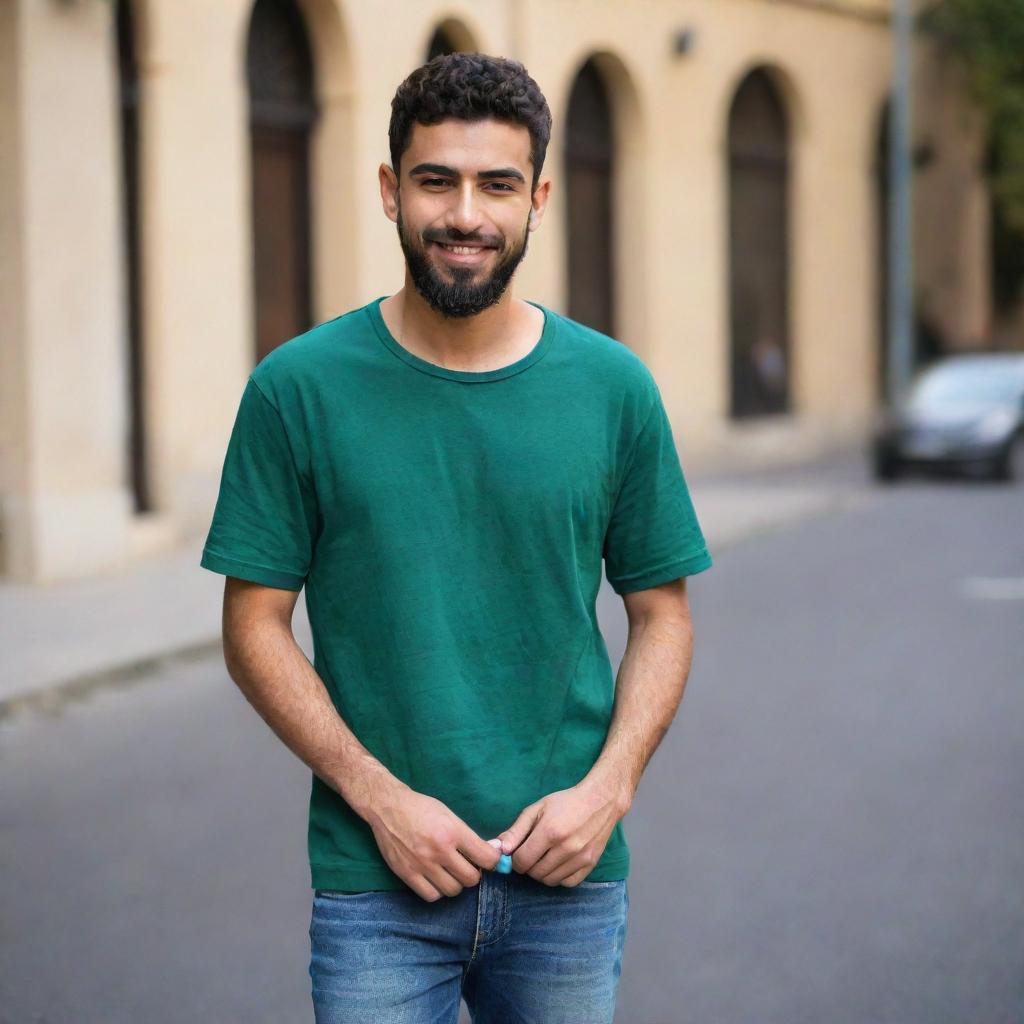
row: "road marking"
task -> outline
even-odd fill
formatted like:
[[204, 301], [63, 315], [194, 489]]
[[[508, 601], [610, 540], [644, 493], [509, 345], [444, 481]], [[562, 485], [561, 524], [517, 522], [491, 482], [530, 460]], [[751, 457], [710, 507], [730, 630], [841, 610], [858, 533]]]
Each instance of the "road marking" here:
[[963, 580], [963, 588], [964, 596], [974, 599], [989, 600], [1024, 600], [1024, 578], [971, 577]]

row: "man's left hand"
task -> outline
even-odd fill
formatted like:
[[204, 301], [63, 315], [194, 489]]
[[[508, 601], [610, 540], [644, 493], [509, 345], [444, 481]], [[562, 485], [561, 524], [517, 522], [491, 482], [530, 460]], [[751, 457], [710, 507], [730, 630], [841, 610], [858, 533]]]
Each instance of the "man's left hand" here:
[[513, 853], [512, 866], [517, 872], [527, 874], [546, 885], [574, 887], [589, 874], [603, 853], [612, 830], [625, 813], [622, 800], [612, 791], [585, 779], [573, 787], [552, 793], [525, 808], [510, 828], [500, 835], [503, 853]]

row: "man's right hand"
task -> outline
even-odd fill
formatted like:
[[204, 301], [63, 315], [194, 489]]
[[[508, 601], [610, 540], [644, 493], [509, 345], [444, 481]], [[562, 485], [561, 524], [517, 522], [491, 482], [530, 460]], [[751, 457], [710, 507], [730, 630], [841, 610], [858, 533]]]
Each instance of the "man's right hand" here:
[[367, 819], [381, 853], [390, 869], [426, 901], [433, 902], [444, 896], [457, 896], [465, 887], [477, 884], [481, 878], [481, 869], [494, 870], [501, 856], [500, 842], [486, 842], [440, 800], [418, 792], [401, 783], [388, 789], [375, 804]]

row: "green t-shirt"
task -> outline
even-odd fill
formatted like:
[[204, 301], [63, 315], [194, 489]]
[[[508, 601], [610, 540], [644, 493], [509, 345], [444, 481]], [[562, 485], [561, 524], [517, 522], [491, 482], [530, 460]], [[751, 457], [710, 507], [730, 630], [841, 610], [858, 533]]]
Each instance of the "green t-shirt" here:
[[[614, 676], [594, 608], [604, 559], [609, 583], [620, 595], [700, 572], [712, 564], [689, 495], [659, 392], [650, 371], [627, 346], [543, 307], [543, 334], [529, 354], [501, 369], [479, 372], [449, 370], [415, 356], [390, 336], [376, 300], [281, 344], [258, 364], [247, 381], [226, 453], [216, 508], [200, 564], [209, 570], [277, 588], [305, 590], [317, 671], [342, 717], [365, 747], [406, 785], [441, 800], [485, 840], [499, 835], [529, 803], [576, 784], [587, 774], [603, 748], [613, 710]], [[313, 888], [359, 891], [405, 887], [382, 858], [370, 828], [335, 791], [313, 774], [309, 814], [308, 844]], [[629, 851], [620, 821], [589, 880], [627, 878]]]

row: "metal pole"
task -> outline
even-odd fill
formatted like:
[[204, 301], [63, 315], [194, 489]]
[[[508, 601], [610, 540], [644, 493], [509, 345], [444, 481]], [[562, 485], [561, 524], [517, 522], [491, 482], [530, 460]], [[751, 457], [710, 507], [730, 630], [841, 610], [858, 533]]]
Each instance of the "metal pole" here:
[[913, 260], [912, 243], [912, 180], [911, 71], [914, 18], [912, 8], [913, 0], [892, 0], [893, 20], [893, 98], [889, 129], [889, 147], [890, 215], [889, 219], [888, 394], [890, 405], [894, 405], [904, 393], [913, 370], [914, 358]]

